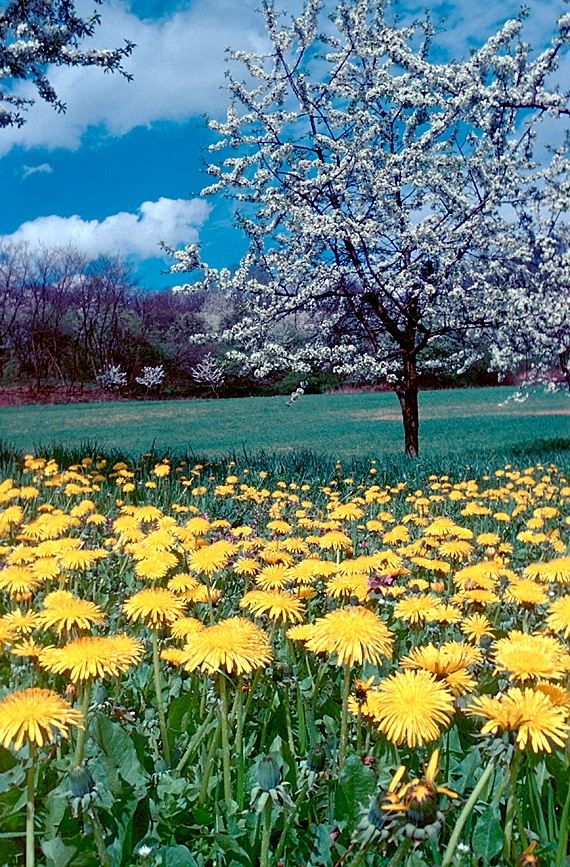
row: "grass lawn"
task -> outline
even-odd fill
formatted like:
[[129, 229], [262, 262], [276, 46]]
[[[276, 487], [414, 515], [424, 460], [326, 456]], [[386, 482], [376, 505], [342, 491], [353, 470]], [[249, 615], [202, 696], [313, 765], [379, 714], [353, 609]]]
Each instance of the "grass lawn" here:
[[[125, 453], [139, 453], [151, 449], [159, 450], [191, 451], [198, 455], [220, 455], [235, 452], [287, 452], [300, 449], [341, 457], [401, 454], [403, 447], [403, 431], [398, 401], [394, 393], [360, 393], [356, 394], [307, 395], [291, 406], [287, 406], [285, 397], [176, 401], [159, 401], [11, 407], [0, 409], [0, 438], [6, 443], [19, 449], [34, 450], [54, 444], [74, 449], [88, 442], [95, 442], [102, 448], [115, 449]], [[565, 393], [546, 395], [541, 392], [531, 395], [525, 403], [500, 405], [513, 391], [511, 387], [423, 392], [420, 396], [420, 450], [425, 457], [532, 447], [536, 441], [550, 442], [570, 439], [570, 400]]]

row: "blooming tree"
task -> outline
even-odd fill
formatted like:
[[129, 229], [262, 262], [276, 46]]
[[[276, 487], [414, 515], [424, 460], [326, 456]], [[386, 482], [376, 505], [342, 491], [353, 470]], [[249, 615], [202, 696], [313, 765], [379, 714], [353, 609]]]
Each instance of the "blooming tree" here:
[[134, 45], [127, 40], [123, 47], [115, 49], [84, 49], [82, 45], [84, 38], [93, 36], [99, 17], [96, 13], [88, 18], [80, 17], [72, 0], [10, 0], [0, 12], [0, 79], [4, 85], [0, 89], [0, 127], [11, 125], [21, 126], [25, 121], [20, 111], [27, 108], [33, 101], [15, 94], [12, 88], [14, 81], [28, 79], [33, 82], [41, 98], [54, 105], [57, 110], [64, 111], [66, 107], [58, 98], [46, 74], [47, 65], [85, 66], [94, 65], [101, 67], [106, 71], [117, 71], [129, 78], [122, 66], [123, 59], [131, 53]]
[[[564, 150], [560, 149], [541, 173], [519, 213], [517, 244], [512, 266], [503, 281], [504, 311], [491, 345], [491, 362], [496, 369], [504, 371], [518, 368], [527, 370], [523, 386], [530, 386], [547, 383], [550, 389], [570, 388], [570, 225], [565, 217], [570, 208], [570, 164]], [[521, 394], [528, 396], [528, 389]]]
[[470, 365], [485, 334], [492, 334], [504, 315], [504, 274], [516, 256], [519, 212], [527, 200], [537, 168], [533, 158], [534, 132], [541, 118], [567, 116], [566, 97], [547, 82], [569, 40], [570, 13], [560, 18], [551, 45], [535, 59], [521, 37], [522, 19], [510, 20], [466, 61], [443, 62], [432, 59], [434, 31], [428, 20], [405, 26], [392, 22], [390, 0], [344, 0], [330, 17], [322, 0], [306, 0], [301, 16], [293, 18], [276, 10], [273, 0], [264, 0], [262, 9], [269, 47], [264, 55], [233, 51], [233, 62], [241, 62], [245, 75], [229, 77], [230, 104], [225, 122], [211, 121], [220, 138], [211, 150], [228, 154], [226, 158], [214, 156], [208, 169], [215, 181], [203, 194], [224, 193], [235, 199], [238, 223], [249, 238], [249, 249], [235, 273], [208, 268], [195, 245], [174, 252], [173, 272], [200, 270], [200, 278], [180, 288], [185, 292], [214, 286], [242, 301], [244, 313], [237, 325], [222, 337], [236, 342], [235, 357], [260, 376], [277, 369], [296, 370], [303, 376], [324, 365], [337, 373], [391, 384], [401, 404], [407, 454], [418, 454], [418, 375], [445, 348], [446, 365], [457, 370]]

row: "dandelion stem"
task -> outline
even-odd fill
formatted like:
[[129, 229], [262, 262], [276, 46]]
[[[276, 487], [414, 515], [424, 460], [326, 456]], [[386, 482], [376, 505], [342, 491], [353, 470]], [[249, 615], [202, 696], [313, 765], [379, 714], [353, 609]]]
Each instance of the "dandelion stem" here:
[[220, 673], [218, 680], [220, 695], [220, 716], [222, 743], [223, 778], [224, 788], [224, 798], [228, 806], [232, 799], [231, 776], [230, 753], [228, 727], [228, 707], [227, 688], [224, 675]]
[[405, 856], [411, 848], [413, 841], [409, 838], [405, 838], [402, 842], [394, 855], [388, 863], [387, 867], [397, 867], [403, 860]]
[[458, 818], [446, 849], [441, 863], [441, 867], [447, 867], [453, 859], [456, 848], [460, 840], [461, 834], [469, 816], [475, 805], [481, 793], [488, 782], [494, 770], [495, 766], [494, 761], [490, 761], [485, 770], [482, 774], [462, 810]]
[[269, 867], [269, 850], [271, 827], [271, 821], [272, 803], [271, 798], [268, 798], [264, 808], [263, 817], [263, 824], [260, 855], [259, 867]]
[[339, 750], [339, 771], [343, 769], [345, 761], [347, 749], [348, 731], [348, 701], [350, 690], [350, 679], [351, 669], [349, 665], [345, 665], [341, 714], [341, 724]]
[[570, 812], [570, 786], [569, 786], [560, 821], [558, 833], [558, 844], [555, 859], [555, 867], [561, 867], [564, 858], [566, 854], [568, 841], [568, 824]]
[[103, 867], [109, 867], [110, 863], [104, 840], [103, 831], [100, 820], [97, 814], [96, 809], [92, 806], [88, 812], [92, 822], [94, 838], [100, 863]]
[[189, 744], [184, 754], [178, 764], [176, 769], [178, 773], [182, 773], [183, 770], [187, 763], [191, 758], [205, 736], [206, 730], [215, 713], [215, 707], [213, 706], [205, 719], [196, 731]]
[[29, 740], [29, 765], [26, 772], [27, 791], [26, 812], [26, 867], [34, 867], [35, 859], [35, 831], [34, 827], [35, 821], [35, 786], [36, 750], [35, 743]]
[[221, 727], [219, 717], [218, 719], [218, 724], [210, 744], [210, 748], [207, 755], [203, 771], [202, 784], [198, 801], [198, 805], [202, 806], [206, 800], [208, 793], [208, 786], [214, 764], [214, 755], [217, 750]]
[[74, 755], [74, 767], [79, 767], [83, 764], [88, 721], [88, 715], [91, 693], [91, 679], [88, 679], [83, 685], [79, 705], [84, 721], [83, 727], [78, 730], [77, 738]]
[[511, 764], [509, 775], [509, 790], [506, 809], [505, 819], [504, 842], [503, 853], [506, 860], [510, 859], [513, 832], [513, 828], [516, 806], [516, 785], [522, 754], [520, 750], [516, 750], [514, 757]]
[[161, 677], [160, 668], [158, 646], [158, 631], [156, 627], [152, 629], [154, 679], [157, 708], [162, 739], [164, 760], [169, 768], [171, 763], [170, 748], [168, 738], [168, 733], [162, 695]]

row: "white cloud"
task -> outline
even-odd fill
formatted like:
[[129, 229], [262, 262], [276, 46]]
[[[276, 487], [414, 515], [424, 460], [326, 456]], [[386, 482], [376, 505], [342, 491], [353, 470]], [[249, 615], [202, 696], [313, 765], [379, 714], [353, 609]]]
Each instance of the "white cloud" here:
[[37, 166], [29, 166], [25, 165], [21, 168], [23, 168], [22, 178], [24, 179], [34, 174], [39, 173], [51, 174], [53, 171], [52, 167], [48, 163], [44, 163]]
[[24, 223], [13, 234], [0, 236], [0, 240], [10, 243], [26, 243], [33, 249], [41, 245], [54, 246], [71, 245], [91, 257], [107, 254], [138, 257], [142, 259], [161, 255], [159, 241], [173, 247], [185, 243], [195, 243], [198, 239], [198, 231], [208, 217], [211, 207], [201, 199], [188, 200], [160, 198], [157, 202], [146, 201], [142, 203], [136, 213], [122, 212], [106, 217], [103, 221], [83, 220], [80, 216], [62, 217], [55, 215], [40, 217]]
[[37, 97], [29, 82], [18, 84], [15, 89], [19, 94], [36, 99], [28, 113], [26, 124], [19, 129], [7, 128], [0, 133], [0, 157], [14, 146], [77, 149], [87, 127], [99, 127], [114, 136], [121, 136], [137, 126], [149, 126], [154, 122], [163, 120], [181, 122], [204, 113], [214, 114], [227, 104], [227, 95], [224, 91], [225, 51], [229, 46], [255, 51], [262, 49], [263, 31], [260, 17], [255, 11], [255, 0], [194, 0], [185, 8], [159, 20], [136, 18], [123, 0], [110, 0], [101, 11], [101, 24], [91, 45], [99, 47], [119, 46], [126, 38], [137, 44], [124, 66], [134, 79], [130, 82], [116, 74], [106, 74], [95, 67], [49, 68], [49, 77], [59, 97], [67, 106], [66, 114], [60, 114]]

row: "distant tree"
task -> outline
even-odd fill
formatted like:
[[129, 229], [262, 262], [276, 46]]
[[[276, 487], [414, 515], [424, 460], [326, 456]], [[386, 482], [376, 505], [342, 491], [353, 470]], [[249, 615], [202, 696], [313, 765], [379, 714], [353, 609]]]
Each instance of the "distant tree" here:
[[101, 18], [97, 13], [86, 19], [79, 15], [72, 0], [11, 0], [0, 12], [0, 63], [1, 77], [4, 85], [0, 90], [0, 127], [11, 125], [21, 126], [26, 118], [20, 113], [34, 101], [15, 95], [9, 84], [14, 81], [27, 79], [33, 82], [41, 98], [50, 103], [59, 111], [65, 111], [65, 106], [59, 99], [48, 78], [47, 69], [49, 65], [62, 66], [100, 66], [106, 71], [116, 71], [128, 78], [132, 77], [123, 69], [122, 62], [132, 51], [135, 45], [126, 39], [124, 47], [112, 49], [83, 49], [82, 42], [87, 37], [92, 37]]
[[[435, 31], [427, 20], [404, 27], [389, 20], [391, 3], [380, 0], [345, 0], [330, 18], [322, 0], [306, 0], [302, 14], [295, 18], [278, 12], [272, 0], [263, 0], [262, 9], [270, 49], [264, 55], [233, 51], [233, 60], [242, 64], [244, 76], [228, 75], [232, 102], [225, 122], [210, 122], [221, 138], [211, 149], [229, 156], [207, 167], [216, 180], [203, 194], [226, 193], [238, 204], [237, 221], [250, 240], [249, 251], [235, 273], [208, 268], [194, 244], [174, 253], [173, 273], [199, 270], [201, 277], [182, 289], [190, 292], [213, 288], [245, 301], [243, 318], [222, 337], [237, 344], [232, 356], [262, 377], [272, 370], [295, 370], [304, 378], [312, 369], [327, 367], [341, 376], [389, 382], [401, 404], [407, 454], [418, 454], [418, 378], [425, 355], [432, 369], [438, 341], [444, 342], [450, 370], [461, 370], [481, 355], [475, 347], [496, 329], [505, 315], [504, 276], [516, 255], [517, 210], [527, 197], [538, 170], [533, 158], [534, 132], [540, 118], [568, 115], [566, 95], [546, 83], [569, 39], [570, 13], [560, 18], [552, 44], [534, 60], [521, 37], [522, 19], [510, 20], [468, 59], [461, 62], [435, 62], [429, 54]], [[299, 331], [291, 326], [301, 322], [304, 340], [299, 344]]]

